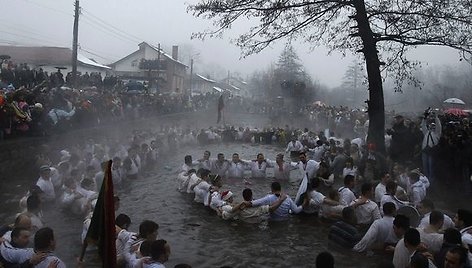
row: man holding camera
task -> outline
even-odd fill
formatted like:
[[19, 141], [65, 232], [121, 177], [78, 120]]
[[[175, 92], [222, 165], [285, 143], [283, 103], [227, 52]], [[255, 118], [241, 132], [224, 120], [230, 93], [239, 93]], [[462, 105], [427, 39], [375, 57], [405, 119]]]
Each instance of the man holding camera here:
[[441, 123], [436, 113], [429, 108], [425, 110], [423, 119], [421, 123], [421, 128], [424, 135], [422, 146], [422, 152], [423, 172], [429, 179], [432, 184], [434, 177], [434, 172], [433, 170], [435, 157], [435, 152], [441, 136], [442, 132], [442, 128]]

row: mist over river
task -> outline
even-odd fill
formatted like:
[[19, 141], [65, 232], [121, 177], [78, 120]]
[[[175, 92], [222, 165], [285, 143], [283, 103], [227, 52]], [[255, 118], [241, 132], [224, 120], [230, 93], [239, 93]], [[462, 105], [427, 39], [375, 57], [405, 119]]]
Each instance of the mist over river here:
[[[228, 160], [234, 152], [239, 153], [242, 159], [255, 159], [257, 153], [262, 152], [269, 159], [275, 159], [276, 154], [285, 150], [277, 145], [264, 145], [235, 143], [227, 144], [222, 143], [205, 146], [183, 147], [176, 151], [172, 151], [161, 157], [160, 165], [147, 175], [133, 181], [125, 180], [124, 187], [116, 192], [122, 201], [116, 215], [124, 213], [130, 216], [132, 223], [129, 229], [136, 232], [141, 221], [146, 219], [155, 221], [160, 225], [158, 237], [168, 241], [171, 247], [171, 255], [166, 267], [172, 267], [178, 263], [187, 263], [195, 267], [219, 267], [225, 265], [236, 267], [314, 267], [317, 254], [323, 251], [330, 251], [335, 257], [337, 267], [376, 267], [379, 261], [388, 257], [376, 255], [369, 257], [345, 250], [329, 243], [327, 233], [330, 224], [315, 217], [293, 216], [289, 221], [255, 224], [251, 225], [236, 221], [224, 221], [206, 207], [193, 201], [193, 195], [177, 192], [176, 176], [186, 154], [191, 154], [195, 160], [201, 158], [205, 149], [212, 153], [212, 158], [222, 151]], [[70, 267], [75, 267], [75, 260], [81, 249], [80, 237], [83, 219], [51, 206], [43, 209], [45, 225], [53, 228], [57, 242], [56, 254]], [[158, 132], [162, 125], [179, 124], [197, 129], [212, 125], [214, 115], [210, 114], [176, 115], [122, 125], [115, 125], [101, 131], [104, 137], [94, 137], [100, 139], [109, 136], [125, 135], [134, 129], [144, 129]], [[30, 178], [14, 178], [3, 180], [0, 200], [3, 204], [0, 216], [10, 222], [18, 211], [18, 201], [31, 183], [36, 180], [37, 176]], [[271, 179], [265, 180], [250, 180], [251, 186], [241, 181], [224, 181], [223, 191], [229, 189], [235, 194], [235, 203], [242, 200], [241, 192], [246, 187], [250, 187], [254, 193], [254, 198], [262, 197], [270, 191]], [[271, 124], [266, 117], [244, 114], [229, 114], [226, 119], [229, 124], [241, 126], [263, 127]], [[51, 149], [67, 148], [78, 137], [87, 139], [91, 136], [84, 130], [53, 139], [49, 139]], [[281, 189], [294, 198], [298, 186], [283, 181]], [[99, 266], [93, 252], [86, 254], [86, 268]]]

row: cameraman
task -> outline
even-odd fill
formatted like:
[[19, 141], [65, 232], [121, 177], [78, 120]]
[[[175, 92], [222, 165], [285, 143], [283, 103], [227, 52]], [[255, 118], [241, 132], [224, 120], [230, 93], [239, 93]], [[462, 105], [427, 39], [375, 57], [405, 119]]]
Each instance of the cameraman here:
[[[441, 123], [436, 113], [429, 108], [425, 110], [423, 119], [421, 123], [421, 128], [424, 135], [422, 146], [422, 152], [423, 172], [429, 179], [432, 184], [435, 176], [433, 169], [434, 165], [434, 161], [436, 157], [435, 153], [438, 149], [438, 145], [442, 132], [442, 128]], [[427, 122], [433, 120], [435, 122]]]
[[395, 120], [391, 129], [387, 129], [386, 133], [392, 137], [390, 145], [390, 151], [389, 149], [391, 159], [395, 162], [405, 163], [407, 161], [411, 161], [410, 157], [412, 153], [408, 151], [412, 148], [409, 144], [410, 135], [409, 134], [409, 130], [405, 124], [403, 115], [397, 115], [393, 118]]

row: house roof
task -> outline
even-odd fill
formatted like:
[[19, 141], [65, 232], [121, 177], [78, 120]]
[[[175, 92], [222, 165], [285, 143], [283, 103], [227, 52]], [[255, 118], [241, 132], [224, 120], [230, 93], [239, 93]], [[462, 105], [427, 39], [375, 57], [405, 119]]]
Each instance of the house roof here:
[[229, 84], [229, 86], [238, 91], [242, 90], [241, 89], [233, 85]]
[[198, 74], [195, 74], [196, 76], [203, 80], [207, 82], [214, 83], [216, 83], [216, 81], [210, 79]]
[[[12, 61], [19, 63], [25, 63], [32, 64], [37, 66], [46, 65], [57, 65], [55, 66], [71, 65], [72, 57], [72, 51], [70, 48], [58, 47], [44, 47], [22, 46], [0, 46], [0, 55], [6, 55], [10, 56]], [[99, 68], [110, 69], [110, 68], [106, 66], [89, 59], [82, 55], [78, 53], [78, 60], [79, 64], [91, 66]]]
[[[177, 60], [173, 59], [171, 55], [167, 54], [165, 51], [154, 46], [149, 44], [146, 42], [142, 42], [137, 46], [146, 45], [157, 52], [159, 52], [165, 57], [172, 61], [182, 65], [186, 67], [188, 67], [187, 65]], [[140, 49], [139, 49], [135, 51], [121, 59], [109, 65], [111, 65], [111, 66], [115, 65], [120, 62], [131, 57], [140, 52]]]
[[111, 67], [100, 64], [95, 61], [84, 56], [80, 54], [78, 54], [77, 57], [79, 62], [83, 63], [84, 64], [100, 68], [107, 69], [111, 69]]
[[215, 86], [215, 87], [212, 88], [218, 92], [220, 92], [220, 93], [224, 91], [224, 90], [220, 88]]

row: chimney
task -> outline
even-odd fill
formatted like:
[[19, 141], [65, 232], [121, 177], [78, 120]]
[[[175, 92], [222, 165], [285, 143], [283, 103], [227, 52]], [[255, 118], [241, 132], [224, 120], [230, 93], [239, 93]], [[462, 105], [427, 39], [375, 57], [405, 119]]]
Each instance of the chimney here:
[[174, 45], [173, 47], [172, 45], [172, 57], [174, 60], [178, 60], [178, 46]]

